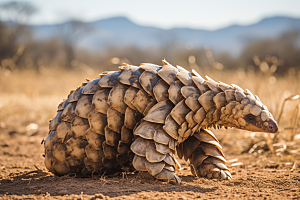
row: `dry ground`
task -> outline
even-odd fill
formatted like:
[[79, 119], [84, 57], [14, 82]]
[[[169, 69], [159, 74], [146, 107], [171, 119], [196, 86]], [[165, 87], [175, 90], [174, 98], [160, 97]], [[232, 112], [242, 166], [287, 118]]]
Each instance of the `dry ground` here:
[[[194, 199], [198, 198], [205, 199], [300, 199], [300, 168], [295, 166], [293, 171], [292, 166], [300, 160], [299, 152], [290, 155], [288, 151], [275, 156], [268, 152], [262, 152], [251, 156], [247, 152], [255, 142], [267, 140], [265, 134], [253, 134], [232, 129], [227, 130], [215, 131], [224, 149], [230, 171], [233, 176], [233, 180], [227, 181], [208, 180], [203, 178], [194, 178], [190, 172], [188, 163], [181, 159], [182, 170], [177, 172], [182, 181], [181, 185], [173, 185], [158, 181], [145, 181], [136, 174], [124, 174], [118, 177], [97, 176], [86, 178], [79, 178], [71, 174], [67, 176], [58, 177], [48, 173], [43, 163], [43, 150], [42, 139], [46, 137], [48, 132], [47, 128], [48, 120], [54, 116], [57, 104], [67, 95], [69, 90], [72, 89], [87, 77], [84, 73], [74, 75], [69, 73], [45, 74], [36, 75], [30, 72], [24, 72], [5, 76], [0, 72], [0, 199], [127, 199]], [[280, 89], [290, 85], [288, 93], [297, 93], [298, 82], [284, 82], [255, 91], [267, 105], [277, 112], [276, 108], [282, 99], [282, 95], [286, 90]], [[255, 86], [248, 85], [237, 78], [236, 84], [246, 87], [253, 91]], [[283, 116], [285, 120], [281, 122], [281, 127], [290, 125], [287, 111]], [[261, 94], [272, 94], [264, 91], [278, 88], [272, 96], [264, 96]], [[282, 140], [290, 133], [282, 132], [280, 136]], [[299, 144], [300, 139], [293, 141]], [[221, 80], [228, 83], [232, 81]], [[258, 82], [253, 79], [252, 83]]]
[[233, 176], [233, 180], [227, 181], [208, 180], [203, 178], [196, 178], [191, 175], [188, 165], [181, 159], [183, 169], [177, 173], [182, 179], [181, 185], [173, 185], [158, 181], [144, 181], [136, 174], [129, 174], [117, 177], [96, 176], [88, 178], [77, 178], [71, 174], [67, 176], [59, 177], [53, 175], [47, 172], [43, 164], [43, 147], [41, 144], [41, 140], [47, 133], [45, 129], [38, 130], [30, 135], [26, 131], [22, 132], [16, 132], [12, 130], [2, 128], [0, 138], [0, 198], [7, 199], [19, 199], [23, 198], [30, 199], [99, 199], [103, 198], [107, 199], [111, 198], [116, 199], [192, 199], [196, 198], [211, 199], [226, 199], [230, 198], [241, 199], [300, 199], [300, 168], [291, 172], [292, 165], [288, 162], [281, 162], [276, 160], [276, 158], [268, 158], [264, 156], [255, 157], [247, 154], [229, 154], [227, 157], [228, 160], [236, 159], [229, 163], [230, 170]]

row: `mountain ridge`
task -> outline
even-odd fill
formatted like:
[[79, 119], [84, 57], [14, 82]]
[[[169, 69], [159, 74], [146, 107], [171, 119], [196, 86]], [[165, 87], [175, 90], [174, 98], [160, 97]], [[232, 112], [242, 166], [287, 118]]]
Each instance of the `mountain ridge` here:
[[[180, 28], [163, 29], [151, 26], [138, 25], [125, 17], [119, 16], [84, 23], [93, 28], [78, 38], [77, 46], [92, 50], [97, 50], [102, 49], [108, 46], [116, 46], [120, 47], [129, 46], [137, 46], [141, 48], [154, 47], [163, 47], [168, 44], [172, 44], [180, 48], [184, 48], [188, 44], [192, 44], [193, 47], [200, 47], [207, 45], [217, 51], [228, 51], [233, 54], [237, 54], [247, 42], [262, 39], [279, 37], [282, 34], [286, 32], [295, 30], [300, 32], [300, 18], [277, 16], [265, 18], [254, 24], [248, 25], [240, 25], [234, 24], [220, 29], [214, 30], [195, 29], [186, 27]], [[59, 29], [71, 22], [63, 22], [65, 23], [50, 25], [37, 25], [31, 26], [35, 38], [39, 40], [45, 40], [59, 35]]]

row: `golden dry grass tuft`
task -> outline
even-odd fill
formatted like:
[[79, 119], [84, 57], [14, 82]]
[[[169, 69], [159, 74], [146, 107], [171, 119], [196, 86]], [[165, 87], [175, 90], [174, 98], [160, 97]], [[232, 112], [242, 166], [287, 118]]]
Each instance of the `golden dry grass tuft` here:
[[55, 115], [58, 104], [69, 94], [70, 90], [75, 89], [81, 85], [81, 83], [85, 81], [85, 78], [93, 78], [88, 76], [84, 73], [76, 72], [71, 72], [60, 70], [55, 70], [45, 73], [37, 73], [34, 71], [17, 71], [4, 75], [0, 70], [0, 120], [1, 126], [11, 126], [15, 127], [20, 126], [26, 126], [31, 123], [35, 123], [42, 126], [48, 125], [49, 120]]

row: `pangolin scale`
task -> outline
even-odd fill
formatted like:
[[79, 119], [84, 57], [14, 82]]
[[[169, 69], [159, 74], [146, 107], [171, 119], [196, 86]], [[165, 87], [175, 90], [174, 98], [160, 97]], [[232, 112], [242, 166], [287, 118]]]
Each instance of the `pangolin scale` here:
[[176, 183], [180, 183], [180, 179], [175, 174], [176, 169], [181, 167], [175, 158], [175, 154], [190, 162], [191, 171], [194, 176], [223, 179], [231, 179], [221, 145], [209, 128], [232, 127], [252, 131], [277, 132], [278, 127], [271, 114], [258, 97], [253, 95], [249, 90], [244, 90], [237, 86], [215, 81], [208, 77], [204, 79], [195, 71], [190, 72], [179, 66], [173, 66], [163, 59], [163, 66], [146, 63], [140, 65], [139, 67], [125, 64], [117, 71], [102, 72], [96, 79], [83, 83], [82, 86], [71, 92], [66, 100], [59, 104], [57, 115], [50, 121], [49, 134], [44, 142], [45, 152], [45, 164], [48, 170], [57, 175], [72, 173], [85, 175], [98, 174], [116, 174], [126, 171], [138, 171], [144, 177], [154, 177], [158, 179]]

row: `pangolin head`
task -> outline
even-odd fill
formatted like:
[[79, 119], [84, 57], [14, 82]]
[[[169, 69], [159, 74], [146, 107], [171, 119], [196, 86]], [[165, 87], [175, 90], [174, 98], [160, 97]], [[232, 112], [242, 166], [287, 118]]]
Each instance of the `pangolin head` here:
[[249, 90], [244, 91], [239, 88], [235, 87], [234, 86], [235, 90], [234, 94], [236, 98], [236, 101], [232, 101], [222, 108], [221, 111], [220, 123], [223, 123], [225, 127], [234, 127], [240, 129], [256, 132], [261, 132], [276, 133], [278, 130], [278, 126], [272, 115], [267, 108], [261, 101], [258, 97], [253, 95]]

